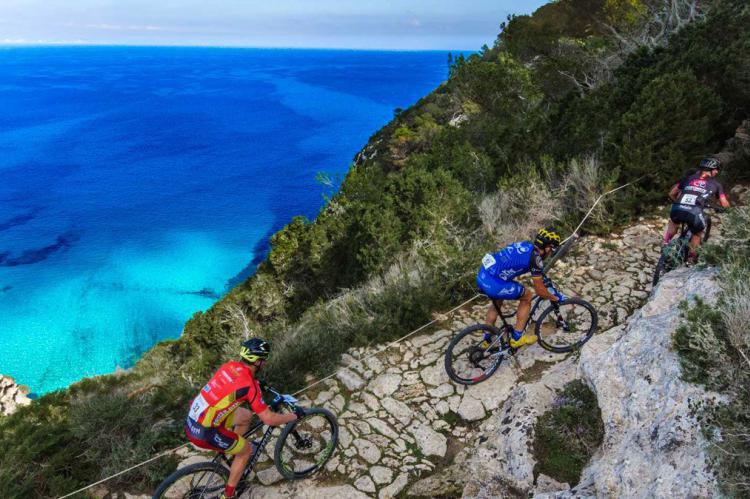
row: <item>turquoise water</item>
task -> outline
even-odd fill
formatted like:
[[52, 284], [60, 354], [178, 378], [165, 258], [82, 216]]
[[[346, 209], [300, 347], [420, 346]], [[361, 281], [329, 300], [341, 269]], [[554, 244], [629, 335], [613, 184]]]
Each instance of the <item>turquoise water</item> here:
[[86, 377], [128, 367], [157, 341], [178, 337], [186, 320], [196, 311], [205, 310], [232, 285], [248, 276], [267, 249], [267, 237], [297, 214], [315, 216], [330, 188], [315, 183], [316, 172], [342, 174], [369, 136], [392, 117], [394, 107], [406, 107], [438, 85], [447, 72], [445, 52], [392, 52], [99, 47], [0, 48], [0, 340], [0, 371], [42, 394]]

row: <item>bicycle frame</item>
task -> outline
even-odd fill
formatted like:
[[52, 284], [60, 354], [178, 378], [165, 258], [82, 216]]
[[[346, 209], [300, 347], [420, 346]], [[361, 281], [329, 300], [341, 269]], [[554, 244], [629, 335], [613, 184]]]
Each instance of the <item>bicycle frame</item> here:
[[[261, 439], [257, 444], [251, 457], [246, 466], [240, 479], [238, 490], [238, 496], [244, 489], [244, 485], [250, 474], [259, 460], [261, 453], [265, 448], [275, 427], [271, 426], [267, 426], [263, 422], [259, 420], [246, 431], [242, 436], [250, 443], [250, 436], [263, 427], [267, 427]], [[269, 406], [276, 412], [282, 404], [290, 405], [294, 405], [297, 401], [293, 396], [282, 394], [272, 388], [265, 386], [264, 390], [274, 394], [275, 398]], [[228, 467], [231, 467], [231, 463], [228, 457], [223, 453], [218, 453], [212, 461], [221, 463]]]
[[[267, 444], [274, 429], [272, 426], [267, 426], [262, 438], [255, 446], [254, 452], [244, 470], [239, 483], [241, 484], [246, 481], [260, 457], [261, 453]], [[250, 436], [265, 425], [262, 421], [258, 421], [255, 425], [251, 426], [249, 430], [242, 435], [249, 442]], [[230, 460], [225, 453], [218, 453], [212, 461], [221, 463], [228, 467], [232, 467]]]
[[[539, 296], [535, 296], [532, 300], [532, 304], [531, 309], [529, 315], [524, 324], [522, 329], [524, 332], [527, 328], [537, 310], [541, 304], [545, 300]], [[516, 316], [517, 311], [507, 315], [504, 315], [501, 310], [501, 305], [504, 300], [492, 300], [493, 305], [497, 311], [499, 316], [503, 322], [503, 326], [512, 326], [505, 320], [507, 319]]]

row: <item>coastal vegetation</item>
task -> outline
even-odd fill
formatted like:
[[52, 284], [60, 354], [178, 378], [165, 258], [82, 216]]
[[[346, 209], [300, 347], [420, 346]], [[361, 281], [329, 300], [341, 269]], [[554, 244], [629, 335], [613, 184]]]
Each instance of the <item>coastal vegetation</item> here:
[[712, 444], [710, 448], [714, 466], [724, 493], [731, 497], [744, 497], [750, 494], [750, 379], [750, 334], [746, 325], [750, 322], [750, 209], [746, 205], [731, 212], [724, 227], [723, 241], [710, 246], [703, 256], [705, 262], [720, 266], [719, 280], [721, 289], [718, 305], [711, 305], [700, 301], [694, 304], [683, 304], [684, 322], [675, 335], [675, 347], [680, 355], [684, 379], [702, 385], [723, 397], [714, 404], [697, 407], [702, 419], [705, 435]]
[[[154, 346], [130, 371], [86, 380], [42, 398], [0, 421], [0, 483], [7, 484], [9, 497], [58, 496], [183, 441], [182, 422], [189, 399], [220, 363], [235, 356], [239, 340], [252, 334], [271, 339], [274, 349], [266, 374], [274, 384], [288, 390], [302, 387], [306, 380], [329, 373], [345, 349], [390, 340], [428, 321], [432, 315], [475, 293], [474, 272], [480, 254], [502, 243], [529, 236], [536, 227], [551, 222], [569, 232], [598, 195], [616, 185], [636, 180], [635, 185], [606, 200], [583, 230], [602, 235], [655, 207], [673, 181], [695, 165], [704, 154], [719, 150], [750, 111], [750, 7], [742, 0], [704, 2], [641, 0], [563, 0], [545, 5], [531, 16], [509, 17], [493, 46], [451, 62], [449, 80], [409, 109], [401, 110], [358, 154], [341, 187], [313, 221], [298, 217], [271, 237], [268, 255], [251, 278], [231, 290], [209, 310], [192, 316], [179, 339]], [[165, 460], [120, 478], [130, 488], [146, 487], [171, 464]], [[748, 177], [747, 157], [728, 160], [729, 181]]]
[[583, 467], [587, 464], [602, 440], [604, 433], [604, 427], [595, 395], [585, 382], [578, 379], [567, 384], [552, 402], [552, 409], [541, 416], [536, 423], [534, 438], [534, 452], [536, 460], [535, 475], [543, 473], [559, 481], [573, 485], [578, 483]]

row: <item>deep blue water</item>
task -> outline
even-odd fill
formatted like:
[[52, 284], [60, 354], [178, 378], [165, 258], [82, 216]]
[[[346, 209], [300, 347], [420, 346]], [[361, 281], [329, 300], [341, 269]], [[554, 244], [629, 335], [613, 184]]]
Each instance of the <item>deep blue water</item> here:
[[265, 238], [298, 214], [315, 216], [328, 189], [314, 180], [318, 171], [342, 175], [367, 138], [392, 117], [394, 107], [406, 107], [438, 85], [446, 75], [446, 53], [176, 48], [79, 47], [0, 48], [0, 369], [38, 394], [63, 387], [79, 379], [132, 365], [139, 355], [160, 340], [177, 337], [191, 314], [209, 307], [233, 283], [246, 276], [266, 248]]

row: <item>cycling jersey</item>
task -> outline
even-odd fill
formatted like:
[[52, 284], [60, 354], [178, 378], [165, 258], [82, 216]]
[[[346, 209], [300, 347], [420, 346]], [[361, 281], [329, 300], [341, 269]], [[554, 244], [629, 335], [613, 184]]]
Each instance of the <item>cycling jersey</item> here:
[[512, 243], [494, 254], [486, 254], [482, 260], [482, 268], [493, 276], [505, 280], [509, 280], [519, 276], [528, 272], [533, 276], [541, 276], [543, 272], [543, 260], [539, 252], [531, 242], [527, 241]]
[[233, 425], [233, 412], [246, 400], [257, 415], [268, 409], [262, 398], [262, 393], [248, 366], [242, 362], [232, 361], [222, 365], [191, 403], [185, 426], [185, 430], [189, 439], [198, 446], [232, 454], [240, 451], [245, 443], [245, 439], [226, 428]]
[[711, 177], [702, 178], [700, 171], [682, 179], [678, 184], [680, 194], [677, 200], [673, 205], [673, 209], [692, 212], [697, 214], [701, 213], [708, 199], [712, 197], [716, 197], [720, 199], [725, 199], [725, 195], [722, 186], [715, 180]]
[[493, 254], [486, 254], [482, 260], [482, 264], [477, 275], [477, 283], [480, 289], [488, 296], [493, 299], [513, 300], [518, 299], [522, 296], [525, 290], [523, 286], [513, 281], [514, 278], [530, 272], [532, 276], [541, 276], [543, 272], [543, 260], [540, 253], [532, 243], [528, 241], [514, 243]]

